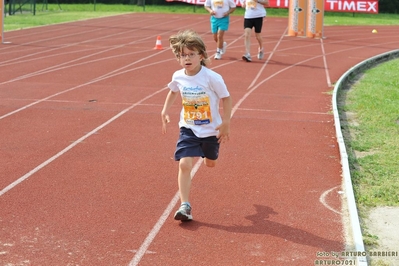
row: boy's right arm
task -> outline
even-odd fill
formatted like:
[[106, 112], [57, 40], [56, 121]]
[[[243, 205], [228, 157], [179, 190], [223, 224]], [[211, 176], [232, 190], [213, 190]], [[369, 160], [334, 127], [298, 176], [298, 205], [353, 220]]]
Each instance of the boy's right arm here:
[[167, 95], [164, 105], [164, 106], [161, 112], [162, 126], [162, 133], [164, 134], [166, 133], [166, 129], [167, 123], [171, 122], [168, 114], [170, 108], [173, 104], [178, 94], [178, 92], [174, 92], [170, 90]]
[[215, 15], [215, 13], [212, 9], [211, 6], [204, 6], [204, 7], [210, 14], [211, 15]]

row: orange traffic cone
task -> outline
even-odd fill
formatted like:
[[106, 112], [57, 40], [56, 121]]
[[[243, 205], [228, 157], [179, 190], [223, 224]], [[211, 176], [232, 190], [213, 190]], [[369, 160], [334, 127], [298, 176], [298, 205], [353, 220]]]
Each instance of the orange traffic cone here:
[[161, 38], [162, 37], [158, 36], [156, 42], [156, 46], [152, 49], [161, 50], [163, 49], [162, 46], [161, 42]]

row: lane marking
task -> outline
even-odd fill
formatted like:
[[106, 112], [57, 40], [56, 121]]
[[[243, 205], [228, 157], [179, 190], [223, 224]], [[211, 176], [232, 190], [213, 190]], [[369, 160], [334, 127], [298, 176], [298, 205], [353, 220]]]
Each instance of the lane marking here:
[[91, 131], [77, 140], [72, 143], [68, 146], [33, 169], [7, 186], [0, 191], [0, 197], [13, 188], [30, 177], [31, 176], [55, 160], [92, 135], [96, 133], [103, 128], [127, 112], [139, 105], [146, 100], [163, 91], [167, 89], [167, 87], [165, 87], [143, 98], [139, 101], [127, 108], [122, 111], [107, 121]]
[[258, 72], [256, 76], [251, 83], [247, 89], [248, 90], [254, 85], [260, 76], [263, 71], [266, 67], [274, 54], [277, 52], [277, 48], [280, 44], [282, 41], [288, 30], [288, 28], [285, 29], [285, 30], [271, 52], [270, 52], [268, 57], [266, 61], [263, 64], [261, 68]]
[[[146, 100], [163, 91], [167, 89], [167, 87], [165, 87], [143, 98], [139, 101], [127, 108], [96, 128], [80, 138], [53, 156], [37, 166], [33, 169], [27, 173], [10, 184], [0, 191], [0, 197], [13, 188], [28, 178], [71, 149], [81, 142], [112, 122], [130, 110], [137, 106], [142, 104]], [[30, 104], [24, 106], [18, 109], [8, 113], [2, 116], [0, 116], [0, 120], [25, 109], [54, 97], [87, 85], [121, 74], [114, 71], [109, 72], [110, 75], [104, 75], [90, 81], [60, 92], [54, 94], [36, 101]], [[163, 62], [170, 61], [171, 59], [160, 61], [132, 69], [123, 71], [122, 73], [126, 73], [131, 71]], [[151, 55], [147, 58], [153, 57], [155, 55]], [[194, 24], [201, 23], [198, 22]], [[159, 51], [156, 55], [160, 53]], [[129, 66], [133, 64], [129, 64]]]
[[[162, 227], [163, 225], [170, 215], [173, 209], [179, 200], [179, 191], [177, 191], [175, 195], [170, 202], [163, 213], [155, 224], [154, 226], [144, 241], [129, 264], [129, 266], [134, 266], [138, 265], [143, 256], [147, 253], [148, 248], [151, 244]], [[193, 179], [198, 170], [202, 164], [203, 160], [201, 157], [196, 163], [193, 168], [191, 174], [191, 179]]]
[[238, 108], [239, 110], [248, 111], [265, 112], [271, 112], [282, 113], [299, 114], [305, 114], [322, 115], [329, 115], [330, 117], [330, 114], [324, 112], [320, 112], [302, 111], [289, 111], [272, 109], [268, 109], [250, 108]]
[[326, 77], [328, 87], [329, 87], [333, 86], [331, 85], [331, 81], [329, 73], [328, 68], [326, 57], [326, 55], [324, 45], [323, 39], [320, 39], [320, 42], [322, 51], [324, 66]]
[[325, 207], [333, 212], [338, 213], [336, 214], [342, 215], [342, 212], [339, 211], [330, 206], [329, 205], [326, 200], [326, 197], [334, 190], [340, 187], [342, 185], [339, 185], [334, 187], [330, 189], [329, 189], [322, 193], [319, 199], [319, 200], [324, 207], [325, 205]]
[[[92, 80], [87, 82], [65, 90], [51, 95], [36, 101], [29, 104], [21, 107], [15, 110], [0, 116], [0, 120], [19, 112], [35, 105], [48, 100], [55, 97], [63, 94], [77, 89], [106, 79], [117, 75], [119, 74], [114, 74], [102, 78], [100, 79], [96, 78]], [[155, 64], [165, 62], [170, 60], [171, 59], [166, 59], [168, 60], [159, 61], [155, 63], [142, 66], [141, 66], [128, 71], [133, 71], [142, 68]], [[149, 58], [153, 56], [153, 55], [146, 57]], [[126, 73], [127, 71], [123, 72]]]

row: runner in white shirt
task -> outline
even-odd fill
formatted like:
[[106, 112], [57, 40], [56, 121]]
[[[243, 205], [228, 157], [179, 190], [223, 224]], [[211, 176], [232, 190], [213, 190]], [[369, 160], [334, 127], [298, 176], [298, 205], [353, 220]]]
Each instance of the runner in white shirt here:
[[261, 34], [262, 30], [263, 22], [264, 17], [266, 17], [266, 11], [265, 7], [269, 6], [269, 0], [240, 0], [241, 6], [245, 8], [244, 21], [244, 35], [245, 53], [242, 57], [242, 59], [248, 62], [252, 62], [250, 50], [251, 42], [251, 37], [252, 27], [255, 31], [255, 36], [258, 42], [259, 46], [258, 51], [258, 56], [257, 54], [258, 59], [263, 59], [264, 55], [263, 42]]
[[229, 15], [234, 12], [236, 8], [236, 3], [232, 0], [206, 0], [204, 4], [205, 9], [211, 14], [210, 20], [211, 30], [214, 39], [217, 44], [217, 48], [216, 53], [214, 58], [218, 60], [222, 58], [222, 56], [226, 51], [227, 42], [224, 41], [224, 33], [228, 30], [229, 26]]
[[[172, 81], [167, 85], [170, 89], [168, 93], [161, 113], [162, 125], [162, 133], [165, 134], [170, 119], [168, 114], [171, 107], [180, 93], [182, 101], [182, 108], [179, 121], [180, 133], [175, 152], [175, 160], [179, 162], [178, 182], [180, 195], [181, 204], [180, 208], [176, 211], [174, 218], [177, 220], [186, 221], [192, 220], [191, 205], [189, 201], [189, 196], [191, 184], [191, 173], [194, 163], [194, 157], [203, 157], [205, 165], [209, 167], [215, 167], [219, 154], [219, 145], [229, 139], [230, 125], [230, 120], [232, 108], [232, 100], [223, 79], [221, 75], [206, 67], [209, 60], [206, 50], [205, 44], [198, 34], [191, 30], [186, 30], [170, 37], [169, 42], [172, 50], [183, 69], [177, 71], [173, 74]], [[219, 114], [219, 102], [223, 102], [223, 114]]]

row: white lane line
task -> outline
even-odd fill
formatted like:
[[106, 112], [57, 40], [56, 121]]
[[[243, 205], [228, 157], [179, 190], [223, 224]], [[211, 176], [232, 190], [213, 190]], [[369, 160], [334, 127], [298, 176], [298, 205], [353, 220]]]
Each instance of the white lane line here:
[[[128, 71], [124, 71], [123, 73], [117, 73], [112, 75], [106, 76], [100, 79], [96, 78], [90, 81], [65, 90], [51, 95], [31, 103], [1, 116], [0, 115], [0, 120], [19, 112], [28, 108], [35, 105], [55, 97], [63, 94], [77, 89], [106, 79], [121, 74], [128, 72]], [[129, 71], [133, 71], [141, 68], [156, 64], [165, 62], [171, 60], [169, 59], [161, 61], [151, 64], [146, 64], [148, 65], [138, 67], [130, 70]], [[155, 55], [151, 55], [147, 57], [146, 57], [147, 59]]]
[[342, 185], [337, 185], [339, 186], [336, 186], [323, 192], [319, 199], [319, 200], [324, 207], [325, 205], [325, 207], [333, 212], [338, 213], [336, 214], [342, 215], [342, 212], [336, 210], [330, 206], [328, 204], [326, 200], [327, 195], [331, 193], [334, 190], [340, 187]]
[[[115, 57], [126, 56], [119, 54], [89, 61], [78, 63], [74, 65], [70, 65], [66, 66], [65, 65], [98, 55], [111, 51], [145, 40], [146, 40], [156, 36], [152, 35], [128, 43], [115, 46], [87, 55], [81, 57], [73, 60], [56, 65], [20, 76], [10, 80], [2, 82], [0, 84], [1, 85], [24, 79], [31, 77], [48, 73], [61, 70], [66, 68], [70, 68], [76, 66], [95, 62], [110, 59]], [[118, 35], [126, 34], [128, 32], [136, 31], [135, 29], [130, 31], [105, 36], [107, 37], [100, 37], [102, 38], [93, 39], [71, 44], [50, 50], [51, 51], [79, 45], [80, 44], [96, 41]], [[125, 66], [121, 69], [129, 67], [129, 66], [140, 62], [151, 57], [149, 56], [134, 62]], [[115, 72], [119, 70], [115, 70], [105, 74], [102, 76], [96, 78], [101, 79], [106, 76]], [[160, 51], [152, 55], [152, 56], [156, 56], [157, 54], [165, 52], [165, 50]], [[57, 56], [66, 54], [68, 53], [58, 53], [60, 54], [49, 55], [52, 56]], [[36, 58], [30, 60], [41, 60], [41, 58]], [[128, 54], [133, 54], [137, 52], [128, 53]], [[43, 52], [50, 52], [47, 50]], [[144, 27], [140, 30], [145, 29]], [[151, 26], [145, 27], [147, 28]], [[167, 33], [172, 31], [168, 31]]]
[[273, 109], [268, 109], [250, 108], [239, 108], [239, 110], [255, 112], [272, 112], [276, 113], [295, 114], [303, 114], [322, 115], [331, 115], [328, 113], [324, 112], [300, 111], [289, 111]]
[[328, 68], [326, 57], [326, 53], [325, 52], [323, 39], [320, 39], [320, 42], [322, 51], [324, 66], [326, 77], [328, 87], [331, 87], [331, 81], [329, 73]]
[[30, 177], [31, 176], [49, 164], [86, 139], [114, 121], [127, 112], [139, 105], [146, 100], [163, 91], [167, 89], [165, 87], [145, 97], [119, 113], [107, 121], [91, 131], [77, 140], [72, 143], [68, 146], [56, 154], [39, 165], [27, 173], [10, 184], [0, 191], [0, 197], [13, 188]]
[[[134, 257], [129, 264], [129, 266], [134, 266], [138, 265], [143, 256], [147, 253], [148, 248], [160, 230], [167, 219], [170, 215], [174, 207], [178, 201], [179, 199], [179, 191], [177, 191], [175, 195], [170, 202], [167, 207], [154, 226], [136, 253]], [[200, 166], [202, 165], [203, 160], [201, 157], [196, 163], [193, 168], [191, 174], [191, 179], [193, 179]]]
[[288, 28], [286, 28], [283, 34], [282, 34], [280, 38], [273, 49], [270, 53], [267, 59], [263, 64], [261, 68], [258, 72], [256, 76], [253, 80], [251, 84], [249, 86], [247, 90], [249, 90], [256, 82], [260, 76], [264, 69], [268, 64], [272, 57], [275, 53], [277, 51], [277, 47], [279, 47], [279, 46], [282, 41], [288, 30]]

